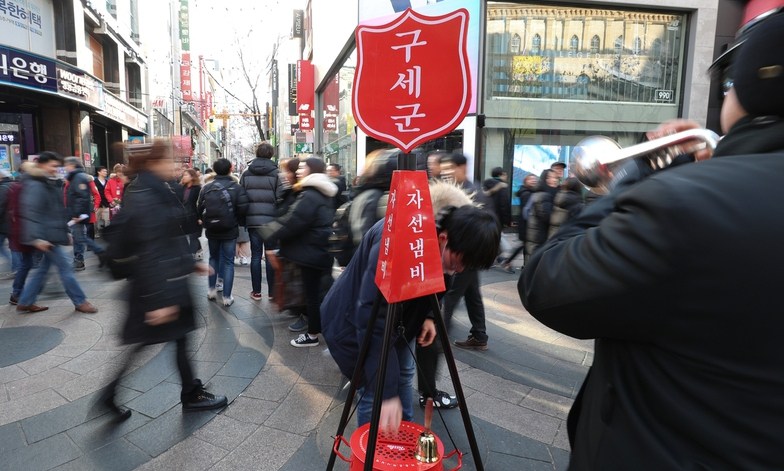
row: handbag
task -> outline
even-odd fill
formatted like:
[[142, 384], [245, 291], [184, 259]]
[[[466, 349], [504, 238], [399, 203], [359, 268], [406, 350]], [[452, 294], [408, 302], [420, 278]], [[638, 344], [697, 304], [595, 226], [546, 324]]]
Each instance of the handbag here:
[[298, 265], [284, 257], [276, 256], [278, 263], [271, 263], [275, 268], [276, 275], [274, 291], [275, 295], [274, 302], [280, 312], [287, 310], [291, 310], [297, 312], [304, 312], [306, 307], [301, 271]]

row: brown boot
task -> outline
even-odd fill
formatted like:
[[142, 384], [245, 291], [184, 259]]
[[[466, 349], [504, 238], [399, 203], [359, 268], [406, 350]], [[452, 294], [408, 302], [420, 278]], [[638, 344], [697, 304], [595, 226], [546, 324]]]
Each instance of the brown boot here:
[[36, 313], [48, 310], [49, 308], [48, 307], [40, 306], [33, 304], [31, 305], [17, 305], [17, 309], [16, 307], [17, 312], [24, 313], [22, 312]]
[[90, 303], [86, 301], [85, 302], [75, 307], [75, 310], [82, 313], [88, 313], [92, 314], [98, 312], [98, 310], [95, 306]]

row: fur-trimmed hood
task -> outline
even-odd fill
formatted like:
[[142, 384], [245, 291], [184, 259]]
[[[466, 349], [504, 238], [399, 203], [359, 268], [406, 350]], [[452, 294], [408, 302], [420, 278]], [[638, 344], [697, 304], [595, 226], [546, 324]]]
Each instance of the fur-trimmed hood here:
[[469, 205], [476, 205], [473, 197], [466, 194], [460, 187], [453, 183], [436, 180], [431, 182], [429, 186], [434, 214], [437, 215], [440, 211], [449, 206], [459, 207]]
[[315, 188], [324, 195], [331, 198], [337, 194], [338, 190], [337, 186], [332, 182], [326, 174], [322, 173], [314, 173], [304, 177], [301, 181], [294, 185], [294, 191], [300, 191], [307, 187]]
[[54, 177], [50, 175], [45, 172], [33, 162], [25, 162], [31, 164], [24, 167], [24, 173], [28, 175], [33, 178], [42, 179], [59, 179], [58, 177]]

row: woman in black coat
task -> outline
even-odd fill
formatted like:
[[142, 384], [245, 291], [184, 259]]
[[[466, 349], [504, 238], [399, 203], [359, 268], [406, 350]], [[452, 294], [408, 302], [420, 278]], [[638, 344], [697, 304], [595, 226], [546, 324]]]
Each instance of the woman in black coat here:
[[179, 199], [185, 210], [185, 219], [182, 228], [185, 233], [188, 237], [189, 248], [192, 254], [198, 254], [201, 250], [201, 245], [199, 239], [202, 234], [202, 226], [197, 209], [197, 203], [201, 188], [200, 181], [197, 172], [192, 169], [185, 169], [178, 187], [177, 191]]
[[526, 243], [526, 263], [535, 250], [547, 240], [548, 233], [554, 198], [558, 190], [559, 182], [559, 178], [555, 171], [549, 169], [542, 172], [536, 192], [531, 196], [530, 211], [527, 222]]
[[110, 238], [110, 244], [121, 244], [123, 256], [135, 260], [130, 268], [128, 296], [128, 314], [122, 332], [122, 341], [127, 344], [135, 344], [125, 366], [111, 385], [104, 403], [122, 419], [130, 417], [130, 411], [122, 409], [114, 403], [114, 391], [134, 356], [146, 345], [175, 341], [177, 365], [182, 385], [181, 399], [184, 410], [201, 410], [223, 407], [227, 402], [226, 397], [213, 395], [205, 391], [200, 380], [194, 377], [193, 369], [187, 355], [187, 334], [196, 328], [188, 277], [194, 271], [205, 273], [209, 270], [201, 264], [194, 264], [183, 229], [186, 219], [184, 208], [167, 182], [174, 171], [170, 145], [165, 141], [157, 141], [152, 144], [129, 148], [131, 173], [136, 177], [126, 189], [122, 209], [113, 224], [117, 235]]
[[585, 206], [582, 193], [583, 187], [581, 183], [576, 178], [572, 177], [565, 180], [560, 191], [556, 195], [553, 202], [553, 206], [548, 233], [548, 239], [552, 237], [560, 228], [564, 224], [573, 219], [580, 213]]
[[322, 278], [332, 267], [334, 259], [328, 250], [332, 224], [335, 211], [333, 198], [337, 193], [337, 187], [325, 174], [326, 165], [322, 159], [310, 158], [299, 163], [297, 174], [298, 181], [293, 187], [296, 197], [285, 215], [263, 225], [259, 229], [263, 238], [280, 247], [279, 251], [280, 255], [296, 264], [301, 270], [303, 287], [306, 299], [308, 322], [308, 332], [291, 341], [292, 346], [299, 347], [319, 346], [318, 335], [321, 331], [320, 315], [319, 310]]

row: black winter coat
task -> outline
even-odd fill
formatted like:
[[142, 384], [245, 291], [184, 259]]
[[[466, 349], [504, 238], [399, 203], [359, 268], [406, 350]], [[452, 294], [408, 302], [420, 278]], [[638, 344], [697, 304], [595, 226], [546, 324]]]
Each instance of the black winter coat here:
[[[135, 180], [125, 188], [122, 210], [133, 235], [127, 241], [133, 254], [138, 256], [128, 291], [128, 315], [122, 334], [125, 343], [160, 343], [180, 338], [195, 328], [191, 296], [188, 283], [189, 274], [193, 272], [194, 264], [182, 226], [185, 221], [185, 212], [178, 198], [167, 183], [148, 172], [141, 172]], [[146, 312], [175, 305], [181, 307], [178, 320], [159, 326], [150, 326], [144, 323]]]
[[246, 191], [250, 204], [246, 216], [246, 227], [260, 227], [276, 218], [277, 211], [276, 207], [282, 200], [285, 188], [279, 176], [279, 172], [275, 163], [269, 159], [256, 158], [250, 163], [248, 169], [241, 175], [240, 184]]
[[558, 192], [558, 188], [553, 188], [546, 185], [546, 179], [544, 175], [540, 178], [538, 189], [531, 197], [533, 201], [527, 224], [526, 235], [526, 255], [533, 254], [536, 249], [547, 240], [551, 215], [553, 208], [554, 195]]
[[238, 238], [239, 234], [238, 226], [243, 222], [248, 209], [249, 203], [247, 194], [243, 188], [230, 176], [217, 176], [210, 182], [204, 185], [198, 197], [197, 210], [198, 215], [202, 220], [205, 211], [204, 200], [204, 196], [209, 189], [216, 183], [222, 185], [231, 196], [232, 206], [237, 223], [233, 229], [226, 231], [218, 231], [207, 228], [205, 232], [208, 239], [223, 240], [229, 240]]
[[286, 214], [260, 227], [261, 236], [272, 245], [279, 243], [281, 256], [299, 265], [316, 268], [329, 269], [333, 263], [333, 256], [328, 252], [329, 238], [335, 211], [334, 198], [337, 188], [324, 173], [316, 173], [307, 176], [296, 185], [297, 196]]
[[780, 346], [784, 323], [780, 301], [781, 277], [776, 275], [784, 264], [784, 219], [780, 215], [781, 176], [784, 172], [784, 121], [778, 119], [752, 120], [748, 117], [735, 125], [719, 144], [712, 160], [672, 167], [636, 183], [641, 167], [629, 172], [609, 194], [595, 201], [534, 254], [524, 269], [517, 288], [527, 310], [542, 323], [571, 337], [596, 340], [594, 363], [570, 413], [568, 427], [572, 449], [570, 470], [638, 469], [643, 470], [742, 469], [784, 469], [784, 373], [784, 349]]
[[521, 186], [519, 190], [516, 192], [516, 196], [520, 199], [520, 213], [518, 217], [518, 236], [519, 240], [525, 242], [527, 235], [527, 221], [523, 215], [523, 210], [534, 192], [530, 190], [523, 186]]
[[501, 224], [506, 227], [511, 226], [511, 199], [508, 184], [496, 178], [491, 178], [484, 181], [482, 185], [482, 189], [485, 195], [492, 204], [492, 208], [496, 216]]
[[11, 178], [5, 178], [0, 179], [0, 234], [7, 235], [10, 229], [10, 223], [8, 215], [8, 199], [9, 191], [14, 182]]
[[94, 207], [92, 191], [90, 185], [91, 177], [86, 174], [83, 169], [78, 168], [68, 173], [66, 179], [68, 183], [66, 191], [66, 205], [69, 219], [77, 218], [81, 215], [87, 215], [88, 219], [83, 222], [89, 223], [89, 217], [94, 211]]
[[49, 176], [36, 167], [31, 167], [28, 173], [29, 177], [24, 179], [19, 204], [19, 213], [21, 220], [21, 243], [25, 245], [34, 245], [34, 241], [46, 241], [56, 245], [64, 246], [71, 245], [70, 230], [67, 225], [69, 218], [65, 205], [63, 190], [63, 181], [58, 178]]
[[575, 218], [580, 213], [584, 206], [582, 195], [573, 191], [561, 190], [554, 196], [553, 207], [548, 232], [548, 238], [552, 237], [565, 223]]
[[201, 234], [202, 226], [200, 223], [200, 213], [197, 208], [197, 204], [202, 187], [199, 185], [192, 185], [186, 199], [186, 192], [187, 188], [183, 185], [177, 184], [174, 190], [185, 211], [185, 221], [182, 227], [183, 231], [187, 234]]

